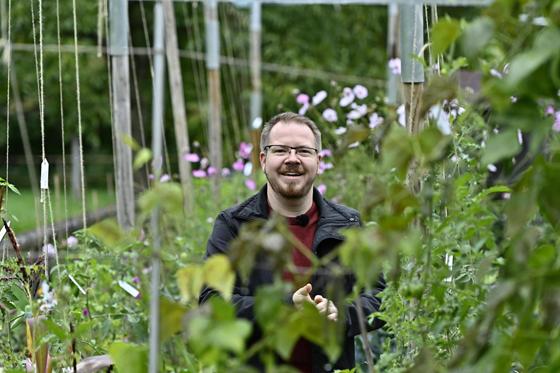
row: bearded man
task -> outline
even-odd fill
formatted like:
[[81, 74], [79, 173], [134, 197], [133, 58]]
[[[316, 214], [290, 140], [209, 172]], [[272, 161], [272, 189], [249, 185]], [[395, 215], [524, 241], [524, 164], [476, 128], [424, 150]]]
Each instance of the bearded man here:
[[[285, 217], [291, 232], [309, 252], [303, 253], [294, 247], [292, 254], [293, 264], [303, 273], [311, 267], [310, 255], [321, 258], [330, 253], [344, 241], [338, 230], [362, 225], [357, 210], [327, 200], [313, 187], [321, 158], [321, 134], [315, 123], [308, 118], [291, 112], [287, 112], [274, 116], [262, 129], [260, 148], [260, 164], [268, 182], [258, 193], [242, 203], [221, 212], [217, 218], [207, 245], [206, 258], [217, 253], [227, 254], [230, 242], [238, 236], [240, 228], [245, 223], [259, 219], [268, 219], [273, 212]], [[286, 299], [298, 309], [306, 302], [313, 304], [322, 315], [333, 322], [344, 322], [344, 338], [341, 355], [338, 361], [331, 365], [322, 350], [317, 346], [304, 339], [299, 340], [288, 363], [302, 372], [326, 372], [338, 369], [350, 369], [355, 366], [354, 337], [360, 333], [357, 303], [362, 307], [363, 315], [367, 316], [379, 310], [381, 300], [375, 295], [384, 289], [384, 284], [381, 279], [373, 292], [361, 292], [359, 301], [348, 304], [338, 304], [327, 296], [327, 288], [335, 277], [324, 271], [312, 275], [307, 283], [298, 283], [296, 277], [288, 273], [282, 277], [293, 284], [293, 292]], [[273, 283], [273, 273], [255, 267], [247, 285], [237, 280], [233, 291], [232, 300], [238, 316], [250, 320], [257, 330], [253, 309], [256, 290], [260, 286]], [[353, 274], [347, 274], [340, 282], [345, 296], [352, 291], [355, 280]], [[217, 292], [207, 287], [201, 292], [200, 303], [204, 303]], [[369, 330], [380, 327], [383, 321], [375, 319], [373, 323], [364, 326]], [[253, 359], [252, 364], [263, 371], [262, 364]], [[251, 340], [258, 337], [258, 329]]]

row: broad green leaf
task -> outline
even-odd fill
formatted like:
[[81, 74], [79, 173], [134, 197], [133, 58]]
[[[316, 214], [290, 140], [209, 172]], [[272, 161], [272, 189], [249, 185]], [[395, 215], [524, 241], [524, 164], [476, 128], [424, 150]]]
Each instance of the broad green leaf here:
[[285, 286], [279, 286], [269, 285], [258, 288], [255, 298], [255, 303], [254, 310], [256, 319], [263, 331], [273, 333], [282, 322], [288, 312], [292, 312], [288, 305], [283, 302], [287, 294], [289, 294]]
[[226, 300], [229, 300], [231, 297], [235, 280], [235, 274], [232, 268], [229, 260], [227, 256], [220, 254], [214, 255], [207, 260], [204, 265], [204, 282], [209, 286], [219, 291]]
[[118, 341], [113, 343], [112, 343], [108, 350], [112, 360], [119, 373], [146, 373], [148, 370], [148, 350], [146, 346]]
[[462, 34], [461, 41], [462, 50], [465, 55], [470, 58], [474, 58], [491, 39], [494, 32], [494, 24], [493, 20], [487, 17], [479, 17], [467, 26]]
[[181, 214], [183, 211], [183, 196], [180, 184], [172, 182], [165, 183], [156, 183], [154, 187], [143, 193], [138, 200], [138, 204], [143, 213], [146, 214], [150, 213], [155, 207], [161, 207], [166, 212], [172, 214]]
[[447, 136], [442, 134], [435, 126], [430, 126], [425, 129], [418, 135], [417, 139], [421, 153], [422, 158], [429, 162], [435, 161], [441, 159], [445, 155], [445, 151], [451, 141], [451, 136]]
[[129, 135], [127, 134], [123, 134], [122, 139], [123, 143], [129, 146], [133, 151], [137, 151], [142, 148], [140, 146], [136, 141], [136, 140]]
[[544, 216], [553, 226], [558, 227], [560, 226], [560, 194], [557, 192], [560, 185], [560, 164], [544, 164], [542, 175], [543, 177], [538, 199], [541, 210]]
[[87, 232], [93, 235], [99, 240], [109, 247], [113, 246], [124, 240], [126, 236], [119, 226], [114, 218], [110, 218], [101, 221], [87, 228]]
[[406, 130], [399, 126], [393, 125], [390, 130], [389, 133], [383, 142], [382, 149], [382, 158], [383, 164], [387, 170], [396, 169], [399, 176], [404, 177], [408, 169], [408, 166], [413, 157], [413, 151], [412, 142], [410, 137]]
[[185, 302], [189, 302], [194, 299], [198, 298], [204, 282], [204, 272], [202, 266], [194, 264], [190, 264], [177, 271], [176, 275], [177, 281], [178, 286], [180, 291], [182, 300]]
[[481, 161], [484, 165], [487, 165], [498, 161], [502, 159], [514, 156], [520, 151], [521, 147], [518, 141], [517, 133], [514, 129], [510, 129], [493, 136], [488, 139]]
[[512, 89], [541, 66], [545, 62], [560, 50], [560, 31], [556, 28], [547, 28], [536, 37], [533, 48], [523, 53], [518, 54], [512, 61], [510, 65], [510, 71], [505, 80], [508, 87]]
[[160, 297], [160, 341], [163, 341], [172, 336], [178, 332], [182, 329], [182, 320], [187, 310], [185, 307], [178, 303], [173, 302], [168, 299], [164, 297]]
[[441, 54], [451, 46], [459, 36], [461, 32], [460, 25], [459, 21], [448, 18], [445, 18], [436, 23], [432, 28], [431, 37], [432, 35], [432, 46], [433, 54], [436, 55]]
[[550, 267], [554, 262], [557, 255], [555, 247], [549, 244], [545, 244], [538, 247], [532, 252], [528, 262], [529, 266], [534, 269], [538, 269]]
[[136, 170], [142, 167], [143, 166], [152, 159], [152, 154], [151, 150], [146, 148], [141, 148], [137, 153], [135, 157], [133, 166]]
[[55, 335], [60, 341], [64, 341], [67, 340], [69, 335], [67, 331], [60, 326], [55, 322], [54, 321], [49, 319], [44, 319], [43, 322], [47, 328], [47, 330]]

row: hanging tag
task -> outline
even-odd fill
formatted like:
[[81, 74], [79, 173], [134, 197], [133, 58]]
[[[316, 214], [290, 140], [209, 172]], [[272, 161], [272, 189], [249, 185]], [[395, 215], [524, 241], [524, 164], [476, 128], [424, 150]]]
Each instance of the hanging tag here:
[[41, 167], [41, 169], [40, 188], [44, 190], [48, 189], [49, 169], [49, 164], [45, 157], [42, 162]]
[[68, 276], [71, 281], [76, 285], [80, 292], [84, 295], [86, 295], [86, 294], [85, 290], [81, 287], [71, 274], [68, 275]]
[[[6, 233], [6, 229], [3, 225], [2, 228], [0, 230], [0, 243], [4, 237]], [[6, 223], [9, 228], [11, 223], [11, 222], [9, 221]]]
[[123, 281], [119, 280], [118, 283], [121, 288], [133, 297], [136, 298], [140, 295], [140, 292], [135, 288], [129, 284]]

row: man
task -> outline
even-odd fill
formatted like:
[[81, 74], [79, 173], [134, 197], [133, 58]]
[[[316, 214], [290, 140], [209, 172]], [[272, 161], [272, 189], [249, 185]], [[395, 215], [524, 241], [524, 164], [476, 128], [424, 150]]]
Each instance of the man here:
[[[275, 116], [264, 126], [261, 136], [260, 165], [267, 178], [267, 183], [260, 192], [244, 202], [220, 213], [216, 220], [212, 234], [208, 241], [206, 257], [219, 253], [226, 253], [232, 240], [238, 236], [240, 225], [258, 219], [268, 219], [272, 211], [286, 218], [291, 232], [308, 251], [308, 256], [295, 248], [292, 255], [293, 264], [303, 272], [311, 267], [310, 254], [321, 259], [344, 241], [338, 230], [361, 225], [358, 213], [353, 209], [325, 200], [313, 186], [319, 168], [321, 144], [321, 134], [314, 122], [303, 116], [287, 112]], [[321, 372], [355, 367], [354, 336], [360, 333], [356, 302], [349, 305], [338, 304], [328, 297], [329, 284], [333, 282], [333, 278], [324, 270], [311, 276], [309, 283], [298, 284], [292, 273], [284, 273], [285, 281], [293, 281], [296, 289], [287, 301], [300, 308], [305, 301], [314, 304], [320, 313], [333, 322], [340, 320], [345, 322], [345, 337], [342, 354], [339, 360], [332, 366], [319, 348], [303, 339], [297, 343], [289, 363], [303, 372]], [[272, 272], [256, 268], [252, 273], [246, 286], [236, 283], [232, 300], [238, 316], [254, 321], [253, 309], [255, 292], [258, 287], [273, 282]], [[382, 301], [374, 295], [384, 288], [382, 280], [374, 293], [361, 293], [359, 302], [365, 316], [378, 310]], [[342, 282], [344, 296], [351, 292], [355, 281], [353, 275], [346, 275]], [[207, 301], [215, 292], [209, 288], [204, 288], [200, 297], [200, 303]], [[373, 325], [366, 325], [368, 329], [380, 327], [382, 322], [376, 319]]]

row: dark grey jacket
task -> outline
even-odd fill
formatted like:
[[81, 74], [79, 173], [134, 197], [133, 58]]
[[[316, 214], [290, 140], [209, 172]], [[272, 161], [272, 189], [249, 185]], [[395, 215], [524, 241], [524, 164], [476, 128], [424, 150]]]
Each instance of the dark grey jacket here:
[[[242, 203], [221, 212], [216, 219], [212, 233], [207, 244], [206, 257], [219, 253], [227, 253], [230, 242], [237, 237], [241, 225], [252, 220], [269, 218], [266, 186], [258, 193]], [[312, 249], [313, 253], [320, 258], [326, 255], [342, 243], [344, 238], [338, 231], [344, 228], [362, 225], [357, 211], [342, 205], [327, 200], [314, 188], [313, 198], [318, 207], [319, 219]], [[317, 346], [313, 346], [313, 372], [324, 372], [336, 369], [349, 369], [355, 367], [354, 344], [354, 337], [360, 333], [358, 318], [355, 301], [344, 308], [344, 318], [346, 322], [346, 336], [341, 357], [333, 366], [329, 365], [326, 357]], [[237, 280], [233, 291], [232, 302], [236, 308], [238, 316], [254, 322], [253, 308], [255, 291], [260, 285], [273, 283], [273, 275], [270, 271], [255, 270], [251, 275], [248, 285], [244, 286]], [[365, 317], [380, 309], [381, 301], [376, 295], [386, 287], [382, 278], [372, 292], [364, 292], [359, 296]], [[313, 287], [312, 297], [316, 294], [327, 296], [327, 286], [333, 281], [333, 277], [329, 275], [328, 270], [312, 276], [311, 283]], [[355, 280], [354, 275], [348, 274], [343, 277], [342, 289], [345, 295], [351, 293]], [[201, 292], [199, 302], [203, 303], [216, 293], [213, 289], [206, 287]], [[366, 325], [368, 330], [379, 328], [384, 323], [376, 318], [373, 325]], [[258, 332], [250, 339], [254, 340], [259, 337]], [[339, 314], [343, 311], [339, 305]]]

